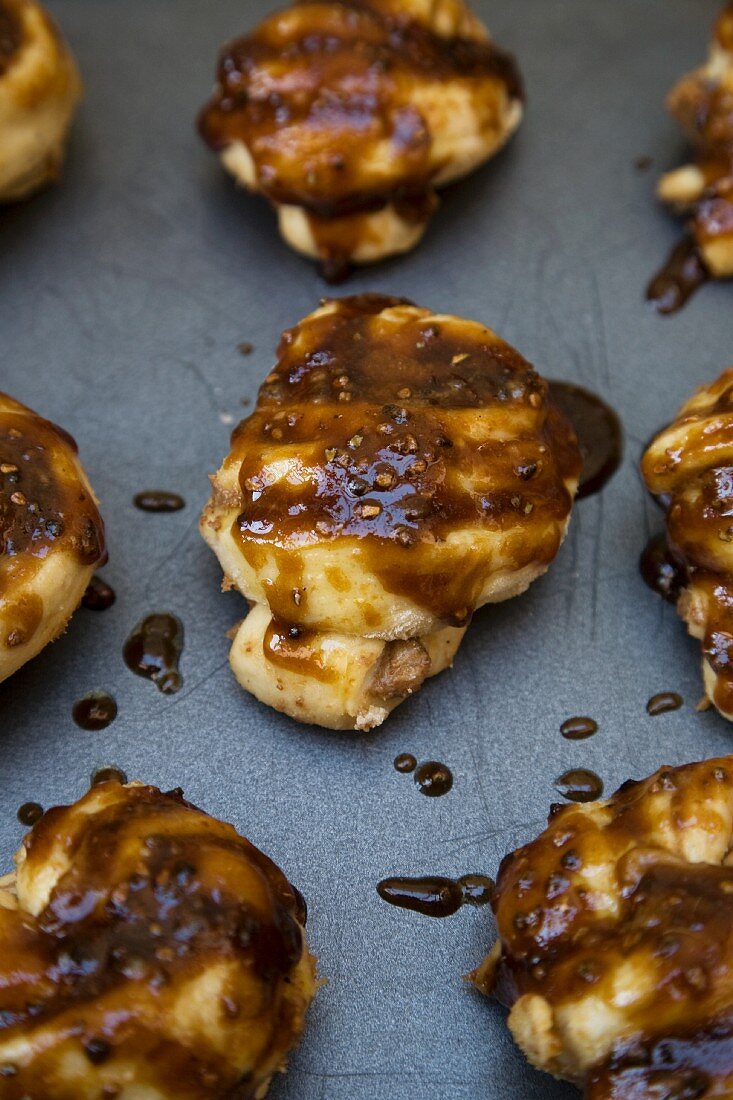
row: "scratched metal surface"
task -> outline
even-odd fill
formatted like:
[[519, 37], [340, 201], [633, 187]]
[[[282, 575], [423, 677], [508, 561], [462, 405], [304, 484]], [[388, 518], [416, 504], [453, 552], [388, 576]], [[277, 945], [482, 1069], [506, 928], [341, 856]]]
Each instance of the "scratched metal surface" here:
[[[328, 984], [319, 994], [289, 1075], [272, 1088], [276, 1100], [571, 1097], [576, 1092], [529, 1069], [508, 1038], [502, 1011], [469, 990], [461, 979], [493, 942], [490, 916], [472, 909], [440, 922], [392, 909], [378, 899], [373, 885], [386, 874], [494, 872], [503, 853], [538, 832], [553, 796], [552, 779], [569, 766], [593, 767], [611, 789], [628, 777], [730, 749], [732, 731], [715, 713], [695, 714], [700, 687], [698, 652], [671, 611], [642, 586], [636, 557], [660, 516], [642, 493], [635, 467], [641, 444], [691, 390], [732, 361], [733, 286], [708, 287], [676, 319], [660, 320], [641, 301], [645, 281], [676, 238], [677, 226], [653, 201], [654, 174], [635, 170], [635, 157], [652, 156], [657, 170], [680, 159], [684, 145], [662, 110], [663, 95], [677, 75], [703, 58], [715, 0], [484, 0], [478, 5], [502, 42], [517, 51], [527, 78], [530, 110], [519, 137], [498, 161], [451, 191], [419, 251], [354, 278], [348, 290], [377, 289], [485, 320], [552, 376], [577, 380], [607, 396], [624, 418], [628, 447], [623, 469], [602, 495], [579, 504], [567, 543], [550, 573], [525, 598], [478, 614], [452, 672], [435, 679], [372, 736], [334, 735], [296, 726], [240, 692], [228, 671], [226, 630], [243, 612], [239, 596], [219, 594], [219, 567], [196, 533], [210, 473], [227, 450], [228, 432], [268, 369], [280, 330], [310, 310], [325, 288], [314, 270], [279, 243], [268, 209], [234, 190], [193, 134], [192, 117], [209, 90], [217, 45], [269, 9], [265, 0], [57, 0], [53, 5], [81, 61], [88, 88], [62, 186], [0, 215], [0, 384], [72, 431], [105, 510], [116, 604], [108, 613], [78, 612], [66, 636], [0, 689], [0, 844], [8, 858], [22, 835], [14, 811], [27, 798], [49, 805], [81, 795], [93, 766], [110, 762], [163, 788], [181, 784], [196, 803], [233, 822], [278, 861], [308, 897], [310, 937]], [[124, 668], [122, 642], [137, 618], [155, 608], [176, 611], [185, 623], [184, 690], [167, 699]], [[444, 761], [455, 771], [455, 788], [447, 797], [429, 801], [391, 767], [401, 750]], [[73, 700], [97, 687], [117, 696], [120, 718], [103, 734], [82, 733], [71, 721]], [[183, 492], [188, 508], [171, 516], [142, 515], [130, 504], [134, 492], [151, 485]], [[595, 715], [602, 729], [593, 741], [572, 745], [559, 737], [559, 722], [575, 713]], [[685, 709], [655, 720], [644, 713], [648, 696], [666, 688], [683, 692]], [[256, 346], [248, 359], [234, 349], [245, 339]]]

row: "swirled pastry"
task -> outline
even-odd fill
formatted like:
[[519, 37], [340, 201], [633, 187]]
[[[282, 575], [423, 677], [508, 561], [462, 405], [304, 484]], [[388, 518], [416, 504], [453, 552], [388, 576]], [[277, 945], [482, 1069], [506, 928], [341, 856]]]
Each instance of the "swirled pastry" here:
[[4, 680], [63, 632], [104, 554], [104, 530], [91, 486], [79, 461], [75, 442], [66, 432], [0, 392], [0, 681]]
[[0, 1094], [4, 1100], [104, 1100], [212, 1100], [261, 1098], [302, 1031], [305, 1013], [315, 991], [314, 966], [305, 941], [303, 900], [276, 866], [230, 826], [212, 818], [184, 801], [179, 790], [165, 793], [148, 786], [108, 782], [95, 787], [76, 804], [49, 810], [25, 840], [17, 860], [17, 874], [8, 878], [0, 913]]
[[213, 480], [213, 496], [202, 517], [202, 534], [218, 555], [228, 581], [256, 606], [233, 641], [231, 661], [239, 681], [259, 698], [298, 719], [335, 728], [371, 728], [430, 675], [449, 666], [475, 608], [520, 594], [550, 565], [565, 535], [582, 462], [571, 426], [549, 401], [547, 385], [518, 353], [482, 324], [418, 308], [402, 299], [367, 295], [328, 301], [282, 337], [278, 362], [261, 389], [255, 412], [233, 432], [231, 452]]
[[369, 263], [416, 246], [437, 204], [436, 189], [464, 175], [492, 156], [509, 138], [521, 122], [523, 97], [521, 79], [513, 59], [493, 44], [483, 26], [462, 0], [297, 0], [290, 7], [266, 19], [255, 31], [223, 48], [214, 96], [200, 116], [200, 133], [240, 184], [265, 195], [277, 209], [281, 234], [295, 250], [321, 261], [334, 277], [351, 264]]
[[676, 768], [663, 768], [645, 781], [625, 783], [608, 802], [555, 807], [545, 833], [503, 860], [493, 902], [500, 937], [495, 949], [473, 977], [483, 992], [492, 992], [511, 1008], [508, 1024], [517, 1043], [535, 1066], [580, 1085], [587, 1100], [709, 1100], [733, 1096], [733, 769], [732, 757]]
[[642, 472], [648, 489], [666, 502], [667, 540], [684, 585], [677, 606], [692, 635], [702, 640], [705, 691], [722, 715], [733, 721], [733, 367], [708, 386], [701, 389], [681, 408], [676, 420], [652, 441], [642, 460]]
[[51, 18], [36, 0], [0, 0], [0, 202], [22, 199], [56, 178], [63, 159], [67, 132], [81, 93], [81, 81], [74, 59]]
[[708, 64], [683, 78], [669, 96], [668, 108], [695, 146], [695, 162], [667, 174], [660, 180], [659, 193], [662, 200], [689, 217], [689, 231], [709, 273], [716, 277], [733, 276], [733, 3], [728, 3], [718, 19]]

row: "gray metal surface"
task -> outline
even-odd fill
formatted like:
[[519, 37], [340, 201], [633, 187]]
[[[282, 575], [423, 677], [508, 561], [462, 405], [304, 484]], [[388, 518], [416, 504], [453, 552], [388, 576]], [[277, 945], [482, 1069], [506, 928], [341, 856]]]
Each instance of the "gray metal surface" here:
[[[641, 489], [635, 466], [642, 443], [690, 391], [733, 360], [733, 285], [709, 286], [675, 319], [659, 319], [642, 302], [644, 284], [679, 232], [652, 197], [655, 172], [680, 160], [684, 145], [662, 109], [663, 94], [680, 73], [703, 58], [716, 0], [483, 0], [478, 6], [501, 42], [517, 52], [528, 81], [529, 112], [518, 138], [498, 161], [450, 191], [422, 247], [406, 258], [358, 274], [343, 292], [376, 289], [490, 323], [549, 376], [573, 379], [601, 392], [621, 413], [628, 438], [625, 466], [603, 494], [578, 504], [566, 546], [548, 576], [525, 597], [478, 614], [452, 672], [435, 679], [371, 736], [337, 735], [299, 727], [240, 692], [228, 669], [226, 629], [243, 614], [239, 596], [219, 594], [220, 569], [196, 531], [211, 472], [226, 452], [231, 418], [238, 419], [270, 365], [279, 332], [311, 309], [325, 288], [314, 269], [285, 249], [266, 206], [235, 191], [193, 133], [193, 116], [210, 89], [217, 45], [269, 10], [266, 0], [60, 0], [52, 5], [79, 57], [88, 87], [63, 184], [26, 205], [0, 212], [0, 386], [72, 431], [104, 508], [117, 604], [103, 615], [80, 610], [66, 635], [0, 689], [0, 846], [9, 858], [22, 833], [14, 812], [28, 798], [48, 805], [80, 796], [95, 765], [110, 763], [163, 788], [182, 784], [191, 800], [232, 822], [279, 862], [309, 900], [311, 941], [328, 984], [319, 994], [289, 1075], [272, 1089], [277, 1100], [571, 1097], [576, 1092], [529, 1069], [509, 1039], [501, 1010], [471, 992], [461, 980], [493, 942], [490, 916], [472, 909], [440, 922], [392, 909], [378, 899], [374, 884], [387, 874], [494, 872], [503, 852], [536, 834], [553, 798], [552, 779], [570, 766], [593, 767], [611, 790], [625, 778], [731, 749], [731, 728], [714, 713], [694, 713], [701, 688], [698, 650], [670, 609], [645, 589], [636, 570], [637, 555], [660, 517]], [[170, 699], [127, 671], [121, 658], [122, 641], [139, 617], [155, 608], [175, 611], [185, 623], [184, 690]], [[428, 800], [391, 763], [398, 751], [445, 761], [455, 771], [455, 789], [444, 799]], [[120, 717], [106, 732], [85, 734], [71, 722], [73, 700], [97, 687], [114, 693]], [[131, 496], [147, 486], [179, 490], [189, 506], [175, 515], [149, 516], [133, 509]], [[601, 733], [581, 745], [563, 741], [557, 727], [573, 713], [596, 716]], [[685, 709], [653, 720], [644, 711], [649, 695], [668, 688], [684, 694]], [[651, 174], [633, 167], [640, 154], [655, 158]], [[256, 345], [247, 359], [235, 350], [240, 340]]]

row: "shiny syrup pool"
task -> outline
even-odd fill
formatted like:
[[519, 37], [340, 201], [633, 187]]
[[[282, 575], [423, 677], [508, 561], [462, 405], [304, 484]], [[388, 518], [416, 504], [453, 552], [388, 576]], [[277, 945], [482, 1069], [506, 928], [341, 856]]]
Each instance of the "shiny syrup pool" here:
[[133, 499], [134, 505], [140, 510], [153, 513], [172, 513], [181, 510], [185, 507], [185, 499], [177, 493], [163, 490], [146, 490], [137, 494]]
[[82, 605], [89, 610], [98, 611], [103, 611], [109, 609], [114, 603], [116, 599], [116, 595], [111, 585], [102, 578], [95, 574], [92, 578], [86, 590], [82, 599]]
[[17, 812], [17, 818], [20, 823], [27, 827], [32, 827], [40, 820], [44, 813], [42, 805], [36, 802], [27, 802], [20, 806]]
[[181, 689], [183, 682], [179, 667], [184, 641], [183, 625], [175, 615], [167, 612], [157, 612], [146, 617], [137, 624], [126, 641], [123, 652], [125, 663], [136, 675], [152, 680], [163, 694], [173, 694]]
[[651, 716], [658, 716], [662, 714], [678, 710], [682, 707], [684, 701], [681, 695], [675, 692], [661, 692], [651, 697], [648, 701], [646, 707], [647, 713]]
[[118, 710], [116, 700], [106, 692], [96, 691], [89, 693], [78, 700], [72, 708], [72, 716], [76, 724], [81, 728], [88, 731], [99, 731], [109, 726], [117, 716]]
[[590, 496], [602, 490], [617, 471], [623, 456], [623, 429], [618, 415], [602, 398], [578, 385], [561, 381], [549, 381], [549, 389], [552, 402], [569, 420], [576, 432], [583, 461], [583, 465], [576, 499]]
[[661, 533], [651, 537], [640, 557], [639, 567], [642, 578], [649, 587], [668, 602], [675, 604], [687, 582], [685, 568], [675, 560], [668, 547], [665, 534]]
[[377, 891], [383, 900], [394, 906], [416, 912], [429, 917], [444, 918], [454, 914], [465, 905], [479, 907], [490, 904], [495, 885], [492, 879], [479, 875], [466, 875], [456, 880], [440, 876], [430, 876], [414, 878], [402, 877], [387, 878], [378, 883]]
[[446, 795], [453, 787], [453, 776], [451, 771], [446, 765], [436, 761], [427, 761], [417, 767], [414, 773], [414, 781], [420, 792], [428, 797], [440, 797]]
[[565, 798], [572, 802], [583, 803], [594, 801], [600, 798], [603, 793], [603, 782], [597, 774], [587, 769], [571, 769], [564, 773], [555, 780], [555, 789]]
[[577, 716], [579, 717], [572, 717], [563, 722], [560, 728], [560, 732], [565, 739], [575, 741], [587, 739], [595, 735], [598, 731], [598, 724], [593, 718]]

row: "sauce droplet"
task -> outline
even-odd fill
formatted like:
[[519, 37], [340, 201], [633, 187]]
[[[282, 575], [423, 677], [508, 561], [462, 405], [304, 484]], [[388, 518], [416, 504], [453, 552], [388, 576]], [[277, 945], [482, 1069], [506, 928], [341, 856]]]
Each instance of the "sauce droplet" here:
[[551, 381], [549, 385], [551, 401], [569, 420], [576, 431], [583, 460], [583, 465], [576, 499], [588, 497], [602, 490], [616, 472], [621, 462], [623, 454], [623, 430], [618, 416], [614, 410], [596, 394], [569, 382]]
[[668, 602], [676, 604], [681, 591], [687, 583], [687, 577], [683, 567], [671, 554], [664, 534], [657, 534], [651, 538], [641, 555], [639, 564], [640, 572], [646, 584], [660, 596]]
[[493, 880], [487, 876], [470, 874], [459, 877], [458, 882], [462, 889], [464, 904], [476, 907], [481, 907], [491, 903], [494, 894], [495, 884]]
[[152, 680], [163, 694], [173, 694], [180, 690], [183, 680], [178, 667], [184, 641], [183, 626], [177, 617], [169, 613], [154, 613], [139, 622], [126, 641], [123, 652], [126, 664], [135, 674]]
[[116, 700], [106, 692], [90, 692], [75, 703], [72, 710], [72, 716], [77, 725], [88, 731], [99, 731], [110, 725], [117, 716], [118, 710]]
[[709, 280], [710, 276], [695, 242], [692, 237], [685, 237], [674, 248], [664, 265], [647, 287], [647, 300], [653, 304], [659, 314], [668, 315], [678, 312], [689, 300], [698, 288]]
[[92, 773], [90, 781], [92, 787], [107, 782], [116, 782], [122, 784], [126, 784], [128, 780], [126, 774], [120, 769], [114, 766], [103, 766], [98, 768]]
[[185, 507], [185, 501], [179, 494], [162, 490], [147, 490], [137, 494], [133, 500], [134, 505], [142, 511], [156, 513], [170, 513], [179, 511]]
[[584, 803], [594, 801], [600, 798], [603, 792], [603, 782], [594, 772], [584, 769], [573, 769], [566, 772], [555, 780], [555, 787], [561, 795], [570, 801]]
[[116, 595], [112, 587], [102, 578], [95, 574], [92, 578], [86, 590], [82, 599], [82, 605], [89, 610], [98, 611], [104, 611], [111, 607], [114, 603], [116, 599]]
[[408, 774], [414, 771], [417, 766], [417, 761], [416, 757], [408, 753], [404, 753], [397, 756], [394, 761], [394, 766], [397, 771], [404, 774]]
[[675, 692], [662, 692], [651, 697], [648, 702], [646, 708], [648, 714], [652, 716], [657, 716], [662, 714], [680, 709], [684, 701], [681, 695]]
[[653, 158], [648, 155], [640, 155], [635, 160], [634, 164], [637, 171], [642, 172], [648, 171], [653, 165]]
[[564, 722], [559, 729], [563, 737], [569, 740], [577, 741], [586, 739], [596, 734], [599, 728], [597, 722], [591, 718], [587, 717], [571, 717]]
[[429, 797], [439, 797], [448, 793], [453, 785], [453, 776], [449, 768], [444, 764], [434, 761], [429, 761], [420, 765], [415, 772], [414, 780], [421, 793]]
[[28, 802], [21, 805], [17, 812], [17, 818], [20, 823], [28, 827], [32, 827], [40, 820], [44, 813], [43, 807], [38, 802]]
[[436, 876], [414, 878], [398, 877], [385, 879], [378, 883], [377, 891], [382, 899], [392, 905], [435, 918], [443, 918], [453, 915], [464, 905], [479, 907], [490, 903], [493, 894], [494, 882], [486, 876], [467, 875], [457, 880]]
[[246, 356], [250, 355], [254, 351], [254, 346], [250, 342], [244, 341], [237, 344], [237, 350], [241, 355]]

